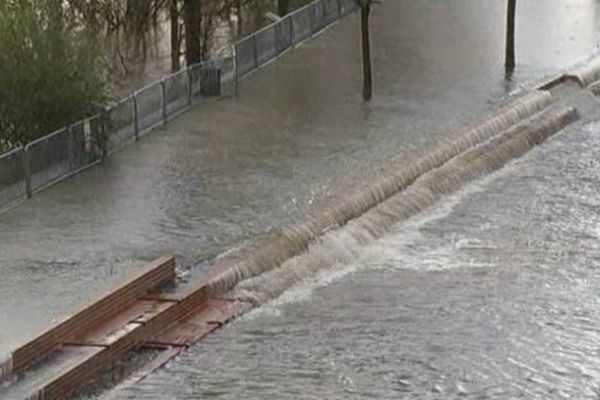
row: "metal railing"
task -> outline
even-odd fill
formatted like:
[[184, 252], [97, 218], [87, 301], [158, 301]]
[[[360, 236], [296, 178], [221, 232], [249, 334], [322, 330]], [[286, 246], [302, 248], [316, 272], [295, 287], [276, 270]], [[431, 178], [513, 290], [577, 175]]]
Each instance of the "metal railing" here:
[[99, 114], [71, 125], [4, 154], [0, 155], [0, 208], [26, 197], [95, 164], [121, 147], [190, 108], [194, 103], [202, 99], [229, 96], [236, 94], [238, 80], [278, 57], [289, 49], [306, 40], [340, 18], [358, 9], [356, 0], [316, 0], [233, 44], [233, 56], [204, 62], [190, 66], [136, 91], [128, 97], [108, 106]]
[[278, 21], [257, 31], [234, 44], [237, 76], [242, 77], [261, 67], [296, 45], [308, 39], [334, 22], [346, 15], [357, 10], [358, 6], [356, 0], [317, 0], [287, 15]]

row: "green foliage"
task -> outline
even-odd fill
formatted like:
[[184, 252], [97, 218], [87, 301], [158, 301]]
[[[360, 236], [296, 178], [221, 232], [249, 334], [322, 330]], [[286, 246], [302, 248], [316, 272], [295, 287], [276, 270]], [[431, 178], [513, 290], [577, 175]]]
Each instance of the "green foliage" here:
[[26, 143], [76, 121], [94, 112], [97, 104], [105, 101], [106, 89], [101, 43], [95, 32], [78, 23], [61, 0], [1, 0], [0, 5], [0, 150]]

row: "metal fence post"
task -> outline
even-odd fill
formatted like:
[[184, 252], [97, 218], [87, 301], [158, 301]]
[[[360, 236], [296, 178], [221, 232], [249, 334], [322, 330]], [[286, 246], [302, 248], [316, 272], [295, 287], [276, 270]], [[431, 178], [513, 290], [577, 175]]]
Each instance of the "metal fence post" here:
[[255, 68], [257, 68], [259, 67], [258, 60], [258, 45], [257, 41], [256, 34], [253, 34], [252, 38], [253, 43], [253, 47], [254, 63]]
[[164, 77], [160, 82], [161, 90], [161, 100], [162, 114], [163, 124], [164, 126], [167, 122], [167, 115], [166, 94], [166, 85]]
[[69, 146], [68, 150], [70, 166], [74, 171], [77, 167], [78, 163], [75, 162], [75, 158], [77, 154], [76, 149], [76, 144], [74, 136], [74, 130], [75, 124], [72, 124], [67, 127], [68, 141], [68, 146]]
[[324, 30], [327, 25], [327, 20], [326, 7], [324, 1], [325, 0], [320, 0], [316, 3], [315, 8], [315, 12], [317, 11], [320, 6], [321, 14], [319, 25], [319, 31]]
[[295, 42], [294, 22], [291, 14], [287, 17], [289, 20], [289, 28], [290, 42], [290, 46], [288, 47], [293, 47], [293, 46]]
[[132, 99], [133, 107], [134, 130], [134, 137], [136, 141], [139, 139], [139, 114], [137, 98], [137, 93], [135, 92], [131, 95]]
[[100, 113], [96, 128], [95, 130], [92, 129], [93, 127], [90, 120], [89, 127], [92, 135], [96, 134], [96, 139], [101, 151], [101, 158], [103, 159], [107, 158], [109, 154], [108, 145], [109, 139], [109, 135], [113, 128], [113, 124], [111, 120], [110, 115], [107, 108], [103, 108]]
[[239, 75], [238, 66], [237, 50], [237, 46], [234, 44], [233, 46], [232, 44], [233, 61], [233, 65], [234, 85], [234, 95], [237, 96], [238, 94]]
[[316, 2], [314, 2], [310, 4], [310, 20], [311, 32], [311, 36], [315, 34], [316, 32], [316, 26], [315, 28], [316, 23], [315, 18], [316, 6]]
[[24, 176], [25, 182], [25, 186], [27, 198], [32, 198], [32, 190], [31, 169], [30, 162], [28, 152], [28, 145], [22, 148], [22, 156]]
[[187, 69], [188, 89], [188, 106], [191, 107], [192, 105], [192, 89], [193, 91], [192, 84], [192, 67], [188, 65]]
[[342, 17], [342, 5], [341, 0], [336, 0], [336, 1], [338, 8], [338, 19]]
[[274, 58], [277, 58], [281, 53], [282, 46], [281, 41], [282, 43], [281, 36], [281, 25], [280, 21], [277, 22], [273, 24], [273, 28], [275, 36], [275, 54]]

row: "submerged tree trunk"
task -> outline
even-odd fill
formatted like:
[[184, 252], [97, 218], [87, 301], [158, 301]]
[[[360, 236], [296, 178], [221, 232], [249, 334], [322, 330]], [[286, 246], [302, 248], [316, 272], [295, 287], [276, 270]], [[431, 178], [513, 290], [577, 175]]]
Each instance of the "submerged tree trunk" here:
[[184, 0], [184, 20], [186, 59], [187, 66], [201, 62], [201, 20], [202, 16], [201, 11], [201, 0]]
[[178, 0], [170, 0], [169, 7], [170, 20], [171, 40], [171, 59], [172, 71], [175, 72], [179, 71], [181, 67], [180, 58], [180, 47], [181, 41], [179, 25], [180, 15], [179, 16]]
[[362, 6], [361, 11], [361, 23], [362, 43], [363, 65], [363, 99], [366, 101], [370, 101], [372, 97], [372, 73], [370, 51], [369, 23], [370, 7], [370, 1], [366, 1]]
[[516, 0], [508, 0], [507, 20], [506, 43], [505, 66], [506, 72], [510, 73], [514, 71], [516, 65], [515, 48], [515, 34]]
[[289, 13], [289, 8], [290, 0], [278, 0], [278, 15], [282, 17], [283, 16]]
[[213, 33], [213, 17], [210, 15], [206, 15], [204, 18], [203, 24], [201, 46], [201, 56], [203, 60], [210, 59], [210, 51], [211, 37]]
[[237, 34], [240, 38], [242, 36], [243, 20], [242, 4], [242, 0], [237, 0], [236, 3], [237, 23]]

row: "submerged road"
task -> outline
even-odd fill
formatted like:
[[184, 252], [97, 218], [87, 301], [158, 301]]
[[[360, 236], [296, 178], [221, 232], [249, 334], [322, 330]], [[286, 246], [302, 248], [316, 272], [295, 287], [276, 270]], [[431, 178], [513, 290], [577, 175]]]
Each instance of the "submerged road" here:
[[[361, 172], [391, 158], [432, 144], [458, 126], [473, 120], [493, 102], [520, 84], [554, 72], [595, 50], [598, 43], [598, 6], [594, 0], [521, 1], [519, 19], [519, 59], [522, 65], [508, 84], [502, 75], [504, 1], [461, 0], [450, 3], [434, 0], [418, 2], [388, 1], [375, 8], [372, 20], [377, 93], [374, 102], [366, 107], [360, 99], [360, 64], [358, 24], [355, 15], [344, 20], [321, 36], [242, 82], [238, 98], [201, 105], [97, 167], [52, 188], [0, 216], [0, 357], [27, 336], [142, 265], [144, 261], [165, 253], [175, 253], [190, 265], [211, 258], [243, 240], [305, 213], [313, 203], [342, 187], [361, 181]], [[432, 306], [447, 301], [423, 275], [400, 267], [397, 279], [407, 284], [404, 274], [415, 274], [413, 291], [432, 285], [428, 300]], [[330, 293], [347, 299], [353, 288], [339, 286]], [[278, 320], [282, 324], [303, 324], [299, 318]], [[444, 236], [443, 225], [432, 224], [432, 231]], [[324, 303], [315, 312], [328, 313], [333, 310]], [[409, 294], [397, 286], [398, 301]], [[240, 324], [222, 334], [235, 335]], [[371, 271], [357, 274], [368, 281]], [[348, 306], [347, 318], [352, 318], [352, 306]], [[431, 243], [423, 239], [423, 252]], [[348, 333], [348, 343], [358, 340]], [[387, 270], [378, 267], [379, 278]], [[538, 240], [533, 231], [530, 240]]]
[[111, 394], [110, 399], [122, 400], [195, 399], [399, 399], [596, 399], [600, 378], [600, 216], [600, 162], [597, 155], [600, 144], [600, 111], [593, 122], [581, 120], [527, 155], [481, 181], [472, 184], [411, 220], [396, 226], [390, 234], [364, 249], [354, 262], [329, 269], [285, 292], [282, 296], [223, 328], [142, 382]]

